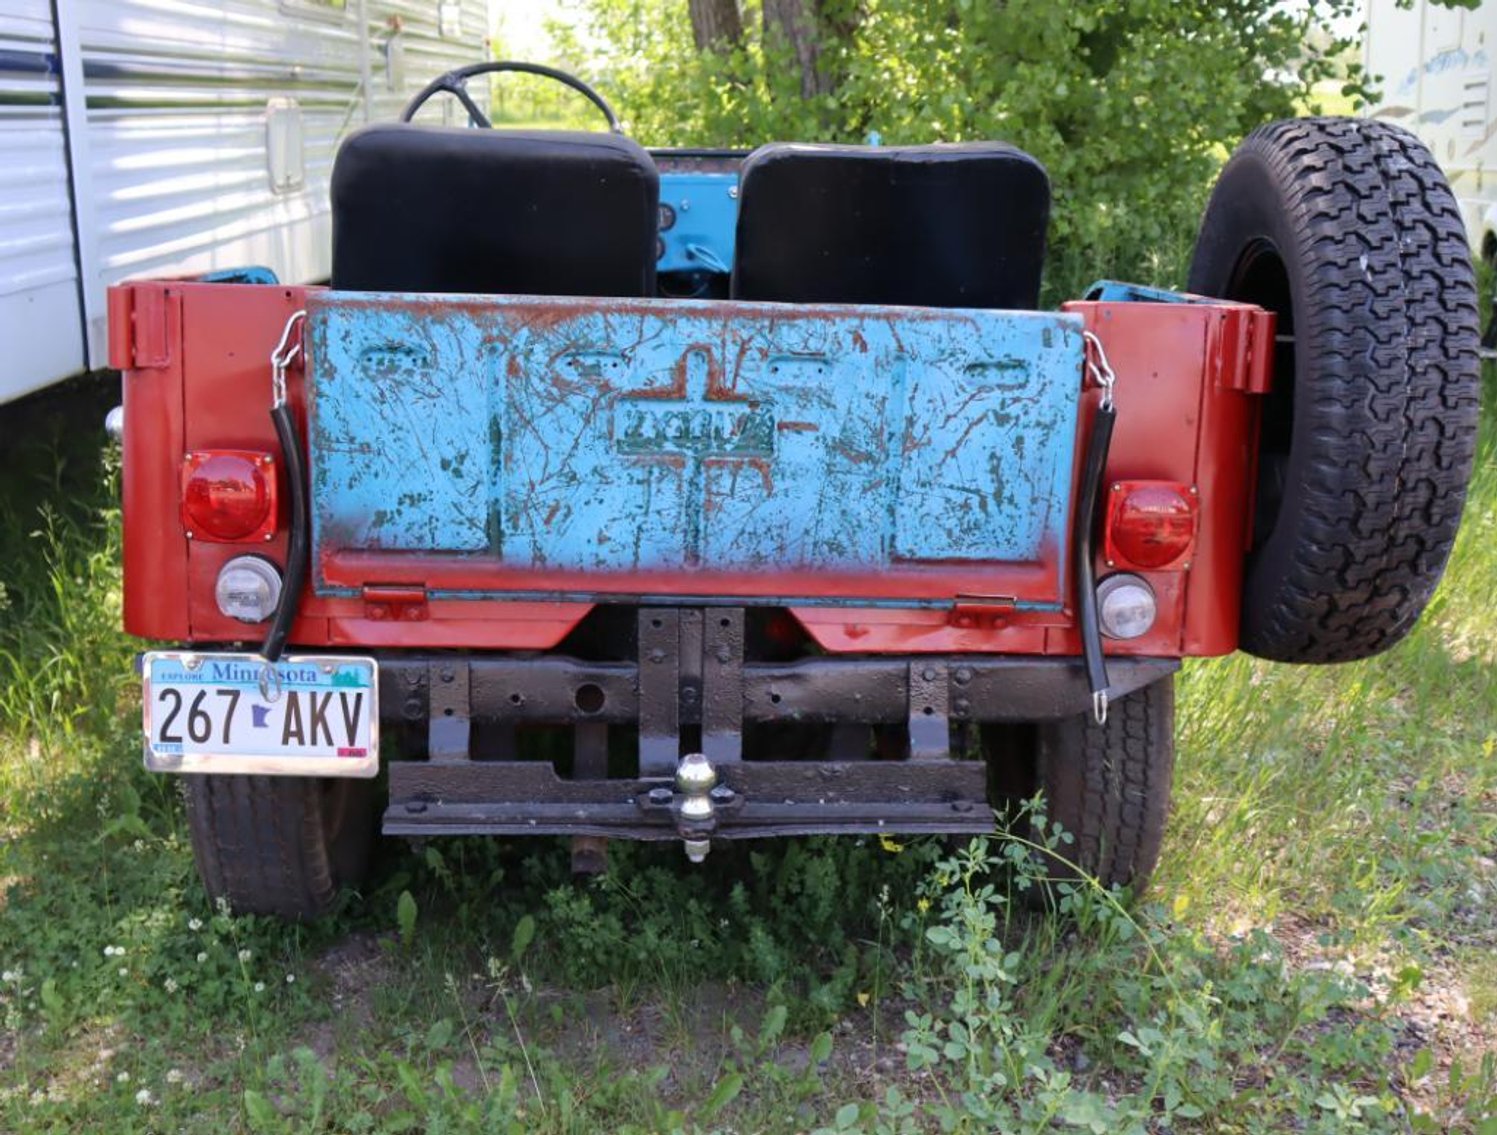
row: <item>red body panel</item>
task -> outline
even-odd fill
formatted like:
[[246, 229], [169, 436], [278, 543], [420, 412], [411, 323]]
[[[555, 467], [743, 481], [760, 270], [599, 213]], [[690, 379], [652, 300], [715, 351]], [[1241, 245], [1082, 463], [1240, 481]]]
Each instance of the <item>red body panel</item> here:
[[[197, 449], [278, 450], [271, 420], [269, 355], [288, 317], [305, 303], [304, 288], [188, 283], [138, 283], [111, 292], [111, 361], [125, 370], [125, 629], [141, 637], [203, 642], [256, 641], [264, 631], [223, 617], [213, 601], [213, 582], [226, 560], [250, 550], [284, 562], [287, 485], [278, 485], [278, 532], [258, 547], [190, 541], [180, 521], [180, 471], [185, 453]], [[1259, 399], [1269, 380], [1273, 317], [1248, 306], [1162, 303], [1078, 303], [1067, 305], [1098, 335], [1117, 375], [1117, 420], [1108, 467], [1109, 480], [1165, 480], [1195, 487], [1199, 495], [1199, 530], [1189, 569], [1144, 573], [1158, 597], [1160, 617], [1149, 634], [1126, 643], [1107, 642], [1108, 652], [1157, 656], [1219, 654], [1235, 649], [1243, 554], [1250, 516]], [[300, 646], [433, 647], [483, 649], [553, 648], [591, 609], [588, 603], [447, 599], [419, 602], [317, 597], [306, 591], [290, 639]], [[863, 653], [979, 652], [1078, 655], [1081, 647], [1069, 612], [1020, 612], [997, 599], [962, 596], [948, 609], [792, 607], [792, 612], [824, 650]], [[395, 589], [459, 590], [489, 581], [491, 570], [456, 555], [391, 557], [377, 578]], [[680, 596], [786, 598], [809, 594], [791, 575], [767, 573], [735, 580], [670, 579], [670, 592]], [[330, 558], [323, 566], [330, 582], [371, 580], [368, 554]], [[1024, 598], [1035, 586], [1023, 572], [995, 567], [989, 595]], [[876, 577], [849, 576], [841, 595], [888, 599], [890, 588]], [[546, 574], [529, 581], [539, 590], [583, 589], [587, 581]], [[289, 399], [305, 430], [300, 370], [289, 374]], [[1083, 397], [1082, 438], [1099, 397], [1090, 390]], [[638, 592], [661, 595], [664, 580], [652, 577]]]

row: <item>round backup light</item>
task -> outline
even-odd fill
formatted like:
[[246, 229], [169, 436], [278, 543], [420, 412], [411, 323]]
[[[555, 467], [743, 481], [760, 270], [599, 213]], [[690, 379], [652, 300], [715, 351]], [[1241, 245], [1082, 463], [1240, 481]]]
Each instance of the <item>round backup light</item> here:
[[1102, 632], [1108, 637], [1121, 640], [1134, 639], [1146, 633], [1154, 624], [1157, 613], [1157, 604], [1153, 591], [1143, 579], [1129, 574], [1114, 574], [1102, 580], [1097, 589], [1099, 621]]
[[1149, 570], [1163, 569], [1176, 563], [1190, 551], [1196, 534], [1196, 513], [1191, 501], [1174, 485], [1156, 482], [1131, 484], [1114, 496], [1108, 527], [1108, 534], [1112, 549], [1127, 565]]
[[183, 507], [189, 530], [198, 535], [224, 541], [240, 540], [258, 532], [265, 524], [273, 499], [265, 465], [251, 456], [232, 451], [190, 456], [183, 491]]
[[225, 616], [247, 623], [260, 623], [268, 619], [275, 611], [281, 594], [282, 584], [280, 572], [271, 562], [257, 556], [239, 556], [227, 562], [219, 572], [215, 588], [215, 597], [218, 608]]

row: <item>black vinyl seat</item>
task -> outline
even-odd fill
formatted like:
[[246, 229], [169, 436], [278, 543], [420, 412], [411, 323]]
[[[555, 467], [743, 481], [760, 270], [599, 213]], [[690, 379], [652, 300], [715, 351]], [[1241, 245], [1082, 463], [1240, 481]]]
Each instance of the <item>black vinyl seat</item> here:
[[654, 295], [659, 183], [656, 167], [644, 149], [628, 138], [604, 133], [460, 129], [392, 124], [369, 127], [349, 137], [338, 152], [332, 177], [333, 258], [331, 285], [344, 290], [500, 294], [647, 296]]
[[1049, 182], [1042, 164], [1019, 149], [1003, 143], [965, 143], [903, 147], [779, 144], [760, 147], [743, 163], [732, 292], [734, 298], [791, 302], [870, 303], [1031, 310], [1038, 302], [1050, 201]]

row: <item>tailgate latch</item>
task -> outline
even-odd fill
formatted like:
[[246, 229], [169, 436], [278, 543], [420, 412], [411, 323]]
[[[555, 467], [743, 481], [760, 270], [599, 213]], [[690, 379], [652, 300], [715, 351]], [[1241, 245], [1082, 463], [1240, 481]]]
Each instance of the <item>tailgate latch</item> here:
[[365, 585], [362, 589], [365, 618], [377, 621], [425, 621], [429, 616], [425, 587], [410, 585]]
[[1004, 627], [1017, 607], [1017, 597], [1009, 595], [959, 594], [954, 598], [948, 621], [955, 627], [992, 629]]

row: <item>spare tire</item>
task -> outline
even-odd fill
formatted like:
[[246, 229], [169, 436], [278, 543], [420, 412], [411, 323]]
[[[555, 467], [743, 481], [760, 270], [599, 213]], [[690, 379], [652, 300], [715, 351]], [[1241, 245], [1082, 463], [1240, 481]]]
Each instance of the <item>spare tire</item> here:
[[1477, 293], [1461, 218], [1447, 182], [1425, 146], [1412, 135], [1383, 121], [1311, 117], [1271, 124], [1253, 132], [1228, 161], [1210, 199], [1196, 244], [1188, 287], [1196, 294], [1255, 303], [1278, 313], [1273, 389], [1264, 402], [1253, 538], [1243, 583], [1240, 646], [1259, 657], [1288, 662], [1343, 662], [1373, 655], [1397, 643], [1411, 629], [1439, 580], [1456, 534], [1475, 451], [1479, 382]]

